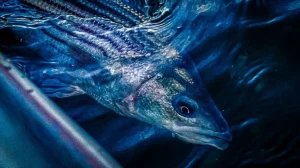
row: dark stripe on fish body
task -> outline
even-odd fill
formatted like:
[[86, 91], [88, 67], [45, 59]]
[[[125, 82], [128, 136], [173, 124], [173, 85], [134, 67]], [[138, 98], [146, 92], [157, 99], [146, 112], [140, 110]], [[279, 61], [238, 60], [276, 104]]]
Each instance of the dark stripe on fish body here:
[[[102, 11], [98, 8], [97, 8], [95, 4], [92, 4], [92, 2], [77, 0], [73, 0], [68, 2], [73, 3], [75, 2], [76, 4], [80, 9], [85, 11], [91, 14], [92, 16], [90, 17], [100, 17], [107, 18], [111, 20], [112, 20], [112, 17], [109, 17], [109, 15], [104, 15], [107, 13], [103, 11]], [[115, 20], [117, 19], [113, 20], [113, 21], [117, 21]]]
[[144, 46], [147, 46], [147, 50], [154, 51], [155, 51], [159, 48], [156, 43], [150, 40], [147, 36], [142, 33], [143, 32], [138, 31], [137, 34], [132, 34], [133, 39], [134, 38], [139, 38], [136, 40], [142, 42], [146, 45]]
[[[77, 0], [75, 1], [74, 1], [69, 2], [78, 6], [79, 8], [83, 10], [81, 7], [84, 6], [84, 11], [88, 12], [92, 15], [100, 15], [100, 13], [96, 10], [91, 8], [91, 6], [95, 6], [100, 5], [104, 7], [105, 7], [104, 4], [97, 1], [97, 4], [95, 4], [95, 3], [91, 5], [90, 2]], [[145, 37], [144, 36], [144, 35], [139, 32], [138, 31], [139, 38], [144, 37], [141, 43], [141, 39], [137, 40], [134, 36], [130, 36], [130, 38], [133, 44], [140, 44], [142, 45], [140, 48], [145, 48], [145, 46], [151, 47], [149, 46], [155, 46], [155, 44], [154, 42], [153, 42], [149, 39]], [[56, 9], [52, 12], [58, 11], [65, 12], [69, 10], [66, 10], [62, 11], [62, 7], [59, 3], [59, 5], [55, 5], [58, 3], [51, 1], [53, 0], [44, 0], [43, 5], [40, 5], [50, 9]], [[76, 8], [74, 7], [75, 6], [71, 7], [68, 13], [69, 14], [73, 14], [79, 17], [84, 17], [88, 16], [87, 14], [83, 15], [79, 13], [76, 13], [73, 11], [70, 10]], [[24, 0], [27, 2], [35, 2], [36, 5], [36, 0]], [[125, 37], [121, 37], [122, 40], [125, 41], [130, 41]], [[152, 47], [148, 49], [156, 50], [155, 49], [155, 47], [153, 49]], [[107, 17], [107, 15], [102, 15], [103, 17]], [[108, 30], [113, 30], [111, 29], [107, 26]], [[120, 7], [119, 7], [118, 9], [125, 9]], [[122, 16], [119, 12], [118, 16]], [[139, 48], [140, 47], [135, 46], [135, 48]], [[118, 7], [118, 5], [116, 5], [114, 6]], [[46, 5], [45, 2], [48, 2]], [[104, 25], [100, 25], [101, 27]], [[119, 34], [116, 35], [120, 35], [120, 32]], [[133, 24], [133, 23], [134, 22], [130, 23]]]
[[134, 36], [129, 36], [131, 35], [126, 32], [126, 36], [124, 35], [125, 33], [124, 31], [124, 34], [117, 32], [113, 32], [113, 34], [121, 38], [124, 42], [128, 44], [128, 48], [125, 49], [128, 51], [133, 51], [142, 55], [147, 54], [143, 51], [145, 48], [145, 44], [144, 46], [143, 42], [139, 41], [134, 38]]
[[50, 0], [43, 0], [39, 1], [35, 0], [22, 0], [23, 2], [41, 10], [53, 13], [54, 14], [60, 15], [64, 14], [66, 15], [71, 14], [80, 17], [89, 17], [89, 15], [90, 15], [91, 18], [93, 16], [89, 14], [87, 13], [83, 12], [79, 12], [78, 8], [76, 6], [66, 5], [71, 7], [70, 8], [66, 8], [65, 3], [64, 5], [60, 4], [56, 1]]
[[[50, 48], [55, 50], [59, 52], [57, 53], [62, 53], [63, 54], [67, 52], [61, 48], [60, 45], [55, 45], [55, 44], [51, 42], [48, 44], [50, 47]], [[49, 38], [53, 38], [47, 34], [43, 31], [43, 33], [45, 33]], [[56, 41], [57, 43], [62, 44], [60, 41]]]
[[[75, 49], [71, 46], [70, 45], [69, 47], [67, 42], [57, 37], [49, 32], [44, 28], [40, 30], [45, 34], [43, 35], [45, 35], [49, 38], [53, 40], [47, 45], [49, 45], [58, 51], [61, 51], [61, 54], [69, 54], [68, 51], [64, 50], [61, 49], [61, 46], [67, 46], [72, 50], [73, 50]], [[80, 63], [82, 62], [82, 59], [77, 58], [79, 57], [74, 57], [76, 58], [74, 59]], [[72, 58], [74, 58], [73, 56]]]
[[[76, 23], [72, 21], [69, 21], [74, 25], [71, 25], [79, 29], [83, 32], [84, 32], [88, 35], [96, 37], [99, 39], [103, 40], [111, 45], [113, 50], [114, 50], [111, 55], [116, 55], [116, 53], [115, 52], [118, 52], [117, 55], [123, 54], [121, 48], [125, 48], [127, 51], [131, 51], [138, 52], [142, 55], [141, 51], [135, 50], [136, 45], [129, 42], [131, 41], [127, 40], [126, 42], [126, 38], [124, 41], [116, 42], [115, 38], [116, 39], [123, 36], [114, 36], [111, 34], [108, 35], [110, 36], [105, 35], [101, 35], [96, 32], [90, 28], [78, 23]], [[100, 46], [92, 41], [89, 41], [82, 37], [81, 37], [69, 30], [59, 27], [61, 31], [62, 31], [70, 35], [78, 38], [79, 39], [85, 40], [86, 43], [88, 41], [92, 46], [96, 48], [96, 46], [100, 47]], [[104, 47], [103, 49], [105, 50], [106, 48]], [[56, 25], [55, 25], [56, 27], [58, 26]]]
[[[106, 36], [106, 37], [100, 35], [96, 35], [97, 39], [98, 38], [104, 39], [109, 41], [110, 45], [114, 46], [114, 50], [115, 49], [120, 52], [121, 51], [125, 48], [128, 51], [132, 51], [134, 52], [135, 50], [141, 52], [147, 45], [147, 50], [153, 51], [157, 50], [156, 43], [160, 42], [158, 41], [153, 41], [144, 35], [145, 34], [138, 31], [138, 32], [128, 37], [129, 36], [126, 37], [120, 33], [113, 31], [112, 35], [115, 35], [121, 39], [123, 40], [121, 41], [125, 43], [130, 46], [128, 47], [123, 47], [110, 38]], [[87, 44], [104, 52], [106, 50], [95, 44], [82, 38], [67, 30], [63, 29], [60, 30], [73, 36], [77, 37]], [[47, 6], [48, 9], [52, 9], [68, 11], [68, 10], [62, 9], [61, 10], [61, 5], [54, 2], [50, 0], [45, 0], [49, 3], [42, 2], [45, 3], [41, 6]], [[85, 8], [84, 11], [87, 12], [91, 13], [90, 11], [96, 12], [98, 11], [87, 7], [85, 4], [90, 4], [89, 2], [77, 1], [76, 2], [75, 1], [76, 5], [83, 6], [84, 4]], [[111, 27], [103, 25], [102, 23], [102, 25], [96, 22], [93, 23], [97, 24], [97, 28], [102, 27], [104, 27], [112, 31]], [[82, 25], [75, 25], [84, 29], [81, 29], [87, 32], [90, 33], [91, 31], [87, 29]], [[70, 14], [74, 14], [76, 12], [69, 10]], [[76, 14], [76, 16], [78, 16], [82, 17], [83, 15]], [[130, 30], [128, 34], [132, 34]], [[72, 6], [70, 9], [74, 9]], [[72, 2], [74, 5], [74, 1]], [[94, 15], [93, 13], [90, 15]], [[104, 54], [102, 55], [106, 55], [108, 54]], [[100, 4], [100, 2], [97, 3]]]
[[77, 13], [75, 13], [67, 8], [66, 7], [65, 5], [62, 5], [58, 3], [55, 0], [55, 2], [52, 0], [45, 0], [43, 1], [47, 3], [48, 4], [44, 4], [45, 9], [46, 9], [52, 12], [52, 13], [59, 14], [68, 13], [66, 14], [71, 14], [81, 17], [82, 17], [84, 16]]
[[[42, 32], [50, 38], [57, 43], [59, 43], [55, 45], [52, 41], [50, 45], [57, 49], [58, 48], [60, 48], [60, 45], [67, 45], [71, 50], [75, 51], [77, 49], [73, 48], [75, 47], [69, 46], [67, 42], [57, 37], [49, 32], [45, 29], [41, 29]], [[75, 60], [79, 62], [77, 63], [81, 63], [83, 62], [82, 58], [76, 57], [75, 56]], [[62, 54], [64, 53], [63, 51]]]
[[113, 21], [121, 24], [125, 26], [130, 27], [137, 25], [139, 23], [133, 22], [135, 21], [130, 20], [123, 15], [117, 13], [117, 11], [110, 8], [99, 2], [98, 4], [97, 1], [92, 1], [90, 2], [84, 1], [81, 5], [88, 9], [94, 14], [94, 16], [98, 17], [102, 17], [107, 18]]
[[[145, 48], [145, 43], [147, 46], [147, 44], [151, 46], [151, 45], [154, 46], [156, 45], [153, 42], [146, 38], [145, 37], [142, 43], [141, 40], [137, 40], [134, 36], [135, 35], [131, 35], [130, 37], [134, 43], [135, 44], [140, 44], [141, 46], [141, 48]], [[127, 6], [124, 4], [122, 4], [119, 0], [115, 1], [117, 0], [113, 0], [119, 5], [121, 4], [123, 6]], [[144, 34], [141, 34], [139, 31], [138, 34], [140, 37], [144, 37]], [[142, 22], [145, 19], [144, 16], [141, 16]], [[120, 10], [125, 10], [125, 8], [120, 7]], [[125, 36], [123, 36], [124, 41], [125, 40]], [[127, 33], [130, 34], [131, 34], [131, 32]], [[98, 0], [97, 2], [99, 2]], [[136, 12], [138, 12], [137, 10]]]
[[55, 14], [69, 14], [74, 15], [80, 17], [103, 17], [108, 18], [113, 21], [121, 24], [125, 26], [130, 27], [137, 25], [144, 21], [144, 16], [139, 12], [125, 5], [120, 2], [116, 1], [109, 1], [103, 0], [103, 2], [97, 1], [68, 0], [64, 1], [44, 0], [39, 1], [35, 0], [22, 0], [22, 1], [35, 7]]
[[[134, 10], [129, 6], [127, 6], [119, 2], [118, 4], [116, 0], [102, 0], [101, 2], [98, 0], [94, 2], [96, 2], [100, 6], [112, 11], [114, 13], [118, 16], [124, 16], [134, 22], [135, 25], [139, 24], [144, 21], [132, 12]], [[133, 10], [130, 10], [131, 9]]]
[[[121, 43], [123, 42], [124, 43], [128, 45], [128, 46], [123, 46], [119, 45], [111, 38], [107, 36], [105, 36], [105, 40], [106, 38], [112, 45], [116, 46], [116, 50], [117, 48], [119, 52], [123, 52], [121, 51], [122, 49], [120, 48], [124, 47], [128, 48], [129, 46], [130, 45], [127, 40], [126, 42], [125, 36], [120, 33], [117, 32], [119, 31], [114, 31], [114, 29], [108, 25], [102, 24], [94, 20], [93, 21], [89, 21], [88, 24], [95, 26], [95, 29], [99, 30], [100, 27], [104, 32], [109, 30], [112, 37], [117, 37], [122, 40]], [[91, 34], [89, 35], [94, 35], [96, 37], [101, 38], [103, 39], [104, 37], [103, 36], [98, 34], [98, 32], [97, 32], [91, 28], [85, 26], [79, 23], [73, 22], [75, 21], [69, 21], [74, 24], [83, 30], [87, 33]]]
[[[84, 24], [77, 23], [73, 21], [68, 21], [71, 23], [76, 27], [87, 34], [92, 35], [98, 38], [105, 40], [111, 44], [114, 48], [115, 49], [121, 54], [121, 48], [133, 49], [134, 48], [130, 47], [131, 45], [132, 44], [127, 41], [127, 43], [124, 38], [120, 38], [123, 36], [121, 34], [111, 33], [110, 32], [110, 36], [105, 35], [101, 35], [97, 32], [94, 30], [88, 27], [83, 25]], [[98, 23], [96, 22], [97, 27], [94, 27], [98, 29], [99, 27], [99, 25], [101, 29], [103, 25], [104, 24]], [[117, 38], [123, 40], [117, 43], [115, 40]], [[112, 32], [114, 32], [113, 30]], [[124, 45], [125, 44], [127, 45]]]
[[[61, 4], [59, 4], [60, 8], [58, 9], [68, 11], [69, 14], [74, 14], [74, 12], [76, 16], [82, 16], [75, 12], [74, 10], [72, 11], [73, 8], [78, 7], [84, 11], [86, 11], [96, 17], [102, 17], [107, 18], [115, 22], [120, 23], [124, 25], [128, 24], [128, 26], [133, 26], [138, 24], [142, 22], [141, 21], [131, 17], [130, 16], [127, 11], [126, 15], [127, 13], [126, 17], [124, 14], [126, 13], [122, 13], [118, 12], [118, 10], [109, 7], [109, 3], [107, 0], [105, 4], [98, 1], [79, 1], [81, 0], [73, 1], [67, 0], [70, 4], [74, 4], [75, 1], [75, 5], [68, 9], [66, 8]], [[52, 2], [51, 0], [45, 0], [48, 1]], [[52, 3], [54, 4], [58, 4], [54, 2]], [[115, 5], [116, 8], [119, 6]], [[119, 8], [117, 9], [121, 9], [123, 8]], [[62, 2], [65, 3], [67, 2]]]
[[[75, 22], [76, 20], [74, 21], [69, 19], [68, 22], [74, 24], [73, 26], [88, 34], [107, 41], [108, 42], [120, 53], [118, 54], [122, 54], [122, 50], [126, 49], [128, 51], [138, 52], [141, 55], [146, 54], [141, 51], [143, 50], [145, 46], [141, 40], [134, 40], [134, 36], [133, 35], [125, 37], [124, 33], [119, 33], [118, 31], [114, 31], [109, 25], [110, 24], [106, 25], [97, 21], [88, 20], [88, 24], [93, 26], [94, 24], [96, 28], [90, 28], [79, 22]], [[99, 35], [99, 33], [92, 29], [97, 29], [98, 31], [100, 27], [103, 30], [112, 31], [108, 34], [111, 36], [107, 36]], [[117, 42], [116, 42], [116, 39], [122, 40]], [[154, 45], [154, 43], [147, 42], [149, 43]], [[131, 33], [127, 33], [125, 34], [129, 34]]]
[[[134, 40], [137, 45], [138, 43], [142, 45], [142, 48], [145, 48], [146, 44], [148, 46], [156, 46], [156, 43], [161, 41], [158, 40], [154, 42], [151, 39], [147, 38], [145, 34], [143, 34], [139, 31], [137, 32], [138, 38], [142, 38], [141, 37], [143, 38], [142, 43], [140, 39], [138, 41], [135, 36], [134, 38], [134, 35], [130, 33], [128, 33], [132, 35], [130, 36], [132, 40]], [[124, 4], [123, 4], [118, 0], [114, 0], [114, 1], [118, 1], [116, 2], [120, 4], [127, 6]], [[142, 18], [143, 22], [145, 18], [144, 19], [144, 15]], [[155, 50], [156, 48], [157, 47], [152, 48]], [[123, 7], [122, 9], [124, 9]]]
[[[102, 56], [107, 57], [109, 57], [109, 55], [108, 55], [106, 50], [103, 47], [96, 44], [91, 41], [90, 41], [85, 38], [79, 36], [75, 33], [73, 33], [73, 32], [63, 28], [59, 26], [54, 23], [53, 22], [53, 27], [58, 31], [63, 32], [61, 33], [66, 33], [71, 36], [75, 37], [81, 41], [79, 42], [81, 42], [89, 46], [90, 47], [100, 50]], [[76, 45], [76, 46], [80, 47], [77, 45]], [[90, 50], [90, 49], [91, 48], [87, 49]]]
[[[86, 64], [87, 63], [91, 63], [95, 62], [95, 60], [92, 54], [89, 54], [87, 50], [86, 52], [86, 49], [80, 49], [79, 46], [77, 45], [75, 46], [71, 44], [71, 45], [66, 41], [63, 39], [59, 38], [59, 37], [55, 32], [51, 32], [46, 29], [42, 29], [43, 33], [49, 37], [57, 42], [61, 43], [63, 45], [67, 46], [78, 55], [69, 55], [73, 58], [74, 58], [80, 63]], [[104, 56], [107, 55], [105, 51], [101, 48], [98, 48]], [[60, 33], [64, 33], [62, 32], [60, 31]], [[58, 31], [57, 29], [56, 31]], [[79, 51], [80, 50], [80, 53]], [[78, 57], [75, 57], [76, 56]]]

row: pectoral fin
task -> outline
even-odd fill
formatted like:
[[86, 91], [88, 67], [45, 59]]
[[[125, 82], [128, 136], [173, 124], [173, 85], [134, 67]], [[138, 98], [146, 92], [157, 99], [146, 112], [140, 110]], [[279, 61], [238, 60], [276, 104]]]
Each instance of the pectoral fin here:
[[63, 98], [75, 96], [79, 95], [84, 94], [84, 91], [82, 90], [77, 86], [71, 85], [67, 85], [58, 80], [52, 79], [48, 79], [44, 81], [43, 81], [42, 85], [39, 85], [39, 87], [46, 95], [50, 97]]
[[18, 67], [24, 72], [26, 76], [36, 84], [48, 97], [64, 98], [84, 94], [84, 91], [79, 88], [74, 81], [79, 80], [70, 73], [66, 67], [60, 67], [56, 62], [52, 62], [48, 61], [47, 62], [40, 60], [29, 60], [23, 57], [15, 57], [11, 59], [16, 65]]

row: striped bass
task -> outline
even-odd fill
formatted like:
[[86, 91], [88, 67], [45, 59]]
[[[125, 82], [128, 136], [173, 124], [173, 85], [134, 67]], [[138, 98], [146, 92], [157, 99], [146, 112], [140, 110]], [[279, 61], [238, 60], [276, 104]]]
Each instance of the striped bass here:
[[[151, 6], [144, 10], [130, 3], [118, 0], [96, 0], [92, 1], [82, 0], [19, 0], [25, 10], [32, 9], [35, 16], [45, 16], [46, 20], [30, 19], [34, 24], [27, 24], [27, 28], [16, 23], [12, 24], [9, 28], [15, 36], [34, 55], [38, 55], [43, 59], [32, 61], [24, 59], [16, 59], [30, 78], [50, 97], [67, 97], [86, 93], [102, 105], [121, 115], [128, 116], [171, 131], [181, 140], [192, 143], [210, 145], [222, 150], [226, 149], [231, 138], [228, 125], [206, 89], [192, 60], [182, 52], [178, 46], [184, 47], [189, 41], [174, 41], [183, 30], [184, 26], [196, 17], [194, 11], [188, 11], [193, 3], [189, 1], [171, 0], [166, 2], [161, 1], [163, 7]], [[187, 11], [179, 17], [170, 13], [173, 9]], [[182, 27], [178, 27], [177, 23], [180, 23]]]

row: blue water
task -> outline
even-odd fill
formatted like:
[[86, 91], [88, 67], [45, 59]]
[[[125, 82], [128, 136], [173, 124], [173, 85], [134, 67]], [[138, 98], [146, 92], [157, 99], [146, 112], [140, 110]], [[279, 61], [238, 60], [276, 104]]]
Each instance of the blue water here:
[[[233, 139], [228, 148], [223, 151], [207, 146], [189, 144], [181, 141], [174, 137], [169, 131], [152, 126], [130, 118], [120, 116], [99, 105], [96, 101], [85, 95], [53, 100], [114, 156], [124, 167], [282, 167], [292, 167], [292, 165], [300, 165], [300, 135], [299, 131], [300, 113], [300, 100], [299, 95], [300, 77], [299, 55], [300, 33], [300, 1], [294, 0], [287, 1], [279, 0], [258, 0], [254, 1], [240, 0], [233, 1], [221, 0], [206, 0], [192, 3], [189, 7], [192, 13], [198, 10], [199, 14], [194, 16], [193, 22], [187, 25], [180, 24], [189, 17], [186, 13], [181, 13], [182, 6], [170, 7], [172, 14], [178, 18], [172, 24], [180, 34], [170, 41], [177, 50], [191, 57], [196, 64], [199, 72], [217, 106], [222, 112], [230, 127]], [[37, 29], [41, 27], [47, 27], [49, 20], [59, 21], [59, 18], [55, 18], [36, 11], [28, 6], [20, 6], [16, 0], [9, 3], [0, 4], [0, 42], [2, 51], [7, 55], [19, 55], [20, 53], [13, 49], [16, 42], [8, 30], [12, 27]], [[154, 17], [162, 13], [165, 6], [177, 2], [175, 1], [124, 0], [124, 3], [129, 3], [142, 11], [146, 11], [150, 17]], [[85, 113], [90, 113], [93, 119], [85, 120]], [[166, 29], [166, 33], [174, 29]], [[28, 15], [24, 17], [24, 10]]]

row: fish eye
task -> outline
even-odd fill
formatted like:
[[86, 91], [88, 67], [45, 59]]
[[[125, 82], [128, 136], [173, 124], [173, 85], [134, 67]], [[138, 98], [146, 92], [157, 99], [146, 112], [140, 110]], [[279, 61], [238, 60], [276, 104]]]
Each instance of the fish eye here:
[[189, 117], [193, 117], [196, 112], [198, 108], [197, 102], [196, 102], [192, 99], [186, 96], [179, 96], [174, 99], [173, 98], [172, 104], [176, 112], [182, 116]]
[[180, 103], [180, 105], [179, 105], [181, 113], [187, 115], [191, 114], [195, 111], [192, 110], [194, 109], [192, 108], [186, 103]]

